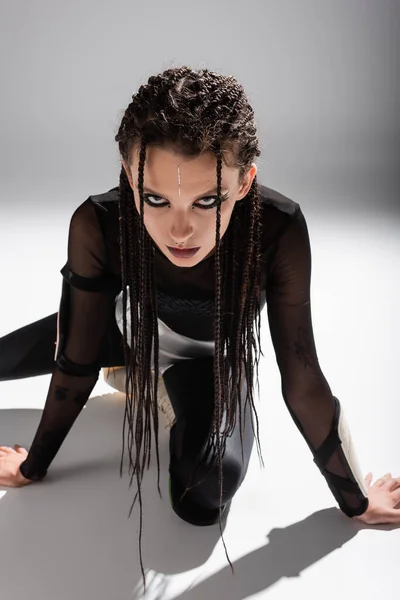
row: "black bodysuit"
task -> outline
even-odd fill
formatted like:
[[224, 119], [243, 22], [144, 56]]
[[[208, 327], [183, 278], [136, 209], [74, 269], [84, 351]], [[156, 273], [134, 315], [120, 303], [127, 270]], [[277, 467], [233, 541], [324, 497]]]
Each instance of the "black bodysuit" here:
[[[263, 211], [262, 308], [266, 303], [271, 336], [281, 377], [283, 398], [294, 421], [309, 447], [316, 463], [343, 512], [349, 516], [361, 515], [368, 507], [367, 491], [351, 442], [351, 437], [338, 399], [334, 396], [320, 368], [314, 342], [310, 304], [311, 252], [307, 224], [299, 204], [259, 183], [259, 192]], [[52, 375], [43, 414], [26, 460], [21, 466], [21, 472], [26, 478], [38, 480], [45, 476], [50, 465], [93, 389], [103, 365], [124, 365], [123, 351], [115, 315], [116, 299], [121, 291], [118, 209], [118, 187], [103, 194], [91, 196], [76, 209], [71, 219], [68, 242], [68, 259], [61, 271], [63, 276], [61, 301], [58, 316], [57, 348], [53, 345]], [[157, 247], [155, 269], [158, 317], [174, 331], [195, 340], [213, 340], [214, 287], [215, 283], [214, 254], [191, 268], [175, 266]], [[31, 356], [28, 371], [15, 375], [12, 354], [1, 367], [0, 380], [45, 373], [36, 367]], [[120, 348], [113, 356], [104, 357], [110, 336], [119, 341], [111, 346]], [[0, 345], [6, 342], [6, 336], [0, 340]]]

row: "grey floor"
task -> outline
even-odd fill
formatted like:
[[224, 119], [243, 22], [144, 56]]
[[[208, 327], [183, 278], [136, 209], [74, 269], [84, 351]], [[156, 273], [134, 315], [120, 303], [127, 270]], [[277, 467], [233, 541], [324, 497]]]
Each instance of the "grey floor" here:
[[[170, 509], [167, 492], [168, 432], [163, 430], [160, 436], [162, 500], [157, 494], [155, 459], [145, 477], [143, 550], [149, 585], [146, 598], [200, 600], [259, 598], [299, 598], [333, 600], [339, 598], [398, 598], [398, 558], [400, 554], [400, 530], [392, 526], [366, 527], [342, 514], [284, 404], [265, 311], [263, 315], [263, 357], [260, 367], [260, 399], [257, 403], [265, 468], [261, 470], [254, 450], [248, 474], [234, 499], [223, 536], [236, 574], [232, 576], [217, 527], [199, 529], [182, 522]], [[99, 378], [88, 403], [58, 453], [45, 480], [22, 489], [0, 489], [0, 597], [5, 600], [35, 599], [122, 600], [142, 597], [138, 552], [139, 509], [127, 518], [136, 487], [129, 488], [127, 470], [123, 479], [119, 478], [124, 398]], [[371, 470], [375, 479], [387, 472], [400, 477], [399, 388], [400, 287], [399, 283], [400, 213], [393, 204], [385, 209], [371, 201], [337, 202], [333, 196], [320, 205], [317, 196], [297, 197], [307, 218], [313, 252], [312, 309], [315, 338], [321, 367], [332, 389], [344, 407], [364, 474]], [[61, 285], [59, 270], [65, 262], [67, 221], [72, 209], [85, 199], [58, 196], [57, 200], [32, 198], [32, 204], [20, 202], [3, 210], [0, 225], [1, 286], [0, 336], [57, 310]], [[0, 445], [19, 444], [29, 448], [43, 409], [50, 375], [0, 384]]]

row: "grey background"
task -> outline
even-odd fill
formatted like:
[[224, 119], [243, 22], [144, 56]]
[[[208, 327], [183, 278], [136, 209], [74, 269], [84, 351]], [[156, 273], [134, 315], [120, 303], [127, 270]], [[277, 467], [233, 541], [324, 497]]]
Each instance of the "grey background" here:
[[[0, 277], [0, 336], [57, 311], [61, 289], [60, 269], [65, 263], [69, 219], [74, 209], [91, 194], [102, 193], [118, 184], [119, 160], [114, 136], [131, 95], [153, 74], [181, 63], [234, 75], [244, 85], [255, 110], [263, 153], [258, 160], [259, 181], [299, 202], [308, 222], [313, 258], [311, 301], [314, 331], [320, 363], [334, 394], [342, 401], [365, 475], [371, 469], [375, 479], [388, 472], [400, 476], [398, 357], [400, 287], [398, 283], [400, 248], [399, 47], [400, 3], [393, 0], [313, 0], [166, 2], [0, 0]], [[155, 458], [144, 480], [144, 560], [152, 585], [146, 600], [240, 600], [254, 595], [268, 600], [291, 597], [331, 600], [356, 596], [371, 600], [384, 594], [386, 600], [398, 598], [399, 531], [395, 526], [363, 527], [344, 519], [283, 404], [280, 381], [264, 311], [262, 323], [261, 401], [258, 405], [265, 470], [261, 472], [254, 451], [248, 475], [233, 501], [224, 539], [237, 575], [232, 575], [219, 541], [219, 528], [196, 530], [176, 517], [169, 506], [167, 487], [168, 435], [163, 430], [160, 441], [162, 502], [156, 492]], [[125, 600], [142, 597], [137, 548], [138, 510], [127, 520], [135, 486], [128, 490], [128, 475], [119, 480], [123, 395], [114, 394], [100, 377], [84, 410], [59, 451], [44, 482], [21, 489], [0, 490], [0, 600], [45, 599]], [[51, 376], [0, 383], [0, 444], [30, 446], [41, 415]]]
[[295, 0], [234, 2], [230, 0], [147, 2], [117, 0], [113, 2], [40, 0], [3, 2], [0, 20], [1, 109], [0, 114], [0, 177], [2, 196], [12, 194], [13, 202], [28, 204], [27, 194], [39, 194], [44, 202], [59, 203], [57, 193], [67, 192], [72, 207], [92, 193], [101, 193], [118, 182], [119, 163], [114, 136], [123, 113], [133, 93], [152, 74], [182, 63], [234, 75], [245, 87], [255, 110], [263, 151], [259, 164], [261, 182], [297, 197], [318, 191], [318, 204], [356, 203], [395, 207], [399, 199], [400, 128], [399, 44], [400, 6], [397, 0]]

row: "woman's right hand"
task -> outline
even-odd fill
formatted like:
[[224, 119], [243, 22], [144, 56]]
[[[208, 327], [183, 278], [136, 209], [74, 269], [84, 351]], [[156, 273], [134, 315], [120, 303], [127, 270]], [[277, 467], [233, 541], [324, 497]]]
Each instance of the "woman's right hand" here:
[[15, 443], [14, 448], [4, 446], [0, 446], [0, 487], [6, 486], [7, 487], [21, 487], [33, 482], [22, 475], [19, 469], [21, 463], [25, 461], [28, 453], [26, 449]]

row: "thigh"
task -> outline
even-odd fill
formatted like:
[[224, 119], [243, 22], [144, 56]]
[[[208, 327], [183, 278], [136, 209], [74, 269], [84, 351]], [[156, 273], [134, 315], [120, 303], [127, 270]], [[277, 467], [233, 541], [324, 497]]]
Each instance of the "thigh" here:
[[186, 443], [193, 448], [203, 443], [207, 438], [212, 418], [214, 403], [213, 393], [214, 387], [213, 364], [213, 356], [200, 358], [182, 360], [169, 367], [163, 374], [163, 380], [177, 420], [181, 423], [185, 422], [187, 432], [193, 431], [194, 437], [185, 436]]
[[[57, 336], [57, 312], [22, 327], [0, 338], [0, 381], [13, 380], [53, 373], [55, 364], [54, 360]], [[102, 367], [124, 365], [123, 338], [111, 314], [107, 331], [99, 351], [99, 362]]]
[[55, 345], [57, 333], [57, 312], [20, 328], [0, 338], [0, 380], [12, 380], [51, 373], [54, 366]]
[[[216, 495], [219, 491], [218, 455], [216, 441], [211, 434], [211, 429], [214, 405], [214, 388], [213, 357], [182, 361], [169, 368], [163, 375], [164, 380], [177, 420], [170, 433], [170, 474], [178, 480], [181, 487], [197, 486], [191, 495], [192, 500], [197, 501], [205, 506], [214, 506]], [[223, 476], [227, 493], [225, 500], [230, 499], [241, 484], [246, 474], [254, 440], [254, 434], [252, 426], [252, 413], [249, 402], [245, 408], [247, 385], [244, 379], [241, 391], [241, 407], [237, 414], [236, 423], [232, 433], [227, 439], [222, 461]], [[239, 411], [242, 418], [243, 444], [243, 456], [240, 429]]]

